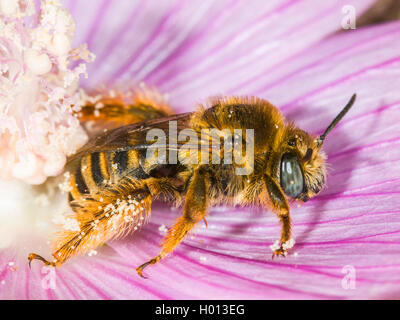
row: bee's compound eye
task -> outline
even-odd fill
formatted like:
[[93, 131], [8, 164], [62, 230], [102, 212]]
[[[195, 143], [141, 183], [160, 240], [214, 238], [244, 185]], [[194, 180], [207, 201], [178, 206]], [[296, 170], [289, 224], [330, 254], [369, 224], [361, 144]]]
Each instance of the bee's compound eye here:
[[291, 154], [284, 154], [281, 161], [281, 167], [280, 182], [282, 187], [285, 194], [293, 198], [298, 198], [304, 189], [304, 180], [303, 173], [296, 156]]

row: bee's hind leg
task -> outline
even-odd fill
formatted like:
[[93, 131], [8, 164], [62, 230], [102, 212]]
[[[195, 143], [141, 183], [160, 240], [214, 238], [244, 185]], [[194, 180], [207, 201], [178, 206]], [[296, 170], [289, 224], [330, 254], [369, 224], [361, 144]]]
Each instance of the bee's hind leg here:
[[157, 263], [176, 248], [197, 223], [205, 218], [208, 200], [208, 189], [209, 187], [208, 174], [199, 168], [194, 174], [192, 179], [189, 185], [185, 200], [183, 215], [179, 218], [163, 240], [161, 252], [157, 256], [141, 265], [136, 270], [139, 275], [144, 278], [143, 271], [148, 265], [152, 265]]
[[57, 266], [56, 262], [51, 262], [45, 259], [41, 256], [37, 254], [33, 253], [30, 253], [28, 257], [29, 265], [30, 268], [31, 266], [31, 262], [34, 260], [39, 260], [43, 262], [45, 264], [43, 265], [55, 267]]
[[160, 254], [154, 258], [144, 263], [137, 268], [136, 269], [137, 272], [139, 276], [146, 279], [147, 277], [146, 278], [143, 274], [144, 267], [145, 269], [148, 265], [152, 265], [155, 264], [163, 258]]

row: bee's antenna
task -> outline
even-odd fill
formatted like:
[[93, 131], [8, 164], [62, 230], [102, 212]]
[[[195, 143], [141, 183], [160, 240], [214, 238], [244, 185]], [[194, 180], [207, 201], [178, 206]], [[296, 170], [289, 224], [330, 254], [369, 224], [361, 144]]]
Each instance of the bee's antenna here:
[[351, 98], [344, 108], [342, 110], [335, 118], [327, 128], [323, 134], [318, 138], [317, 142], [317, 146], [320, 147], [322, 146], [323, 142], [327, 135], [337, 124], [345, 115], [350, 109], [353, 105], [356, 99], [357, 95], [355, 94], [353, 94]]

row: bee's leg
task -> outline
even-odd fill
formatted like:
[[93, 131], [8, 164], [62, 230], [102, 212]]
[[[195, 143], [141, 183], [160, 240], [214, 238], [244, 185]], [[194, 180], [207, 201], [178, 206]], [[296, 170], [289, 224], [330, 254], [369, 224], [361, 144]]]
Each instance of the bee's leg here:
[[76, 205], [75, 211], [69, 216], [77, 221], [79, 228], [74, 230], [60, 228], [57, 233], [53, 245], [53, 260], [49, 261], [34, 252], [28, 255], [29, 266], [33, 260], [38, 260], [43, 262], [47, 266], [53, 266], [57, 267], [63, 264], [70, 258], [79, 254], [83, 254], [102, 245], [108, 241], [118, 237], [124, 234], [128, 234], [130, 230], [137, 230], [149, 217], [152, 200], [152, 197], [147, 189], [143, 185], [132, 179], [127, 178], [120, 180], [118, 185], [113, 185], [103, 189], [99, 193], [88, 196], [84, 196], [79, 200], [74, 200]]
[[189, 184], [185, 200], [183, 215], [177, 220], [175, 224], [168, 232], [162, 243], [162, 248], [159, 255], [148, 261], [137, 268], [136, 270], [139, 275], [143, 277], [143, 269], [148, 265], [157, 263], [176, 248], [189, 232], [197, 223], [205, 218], [208, 200], [208, 191], [209, 187], [208, 174], [201, 169], [194, 172], [192, 179]]
[[31, 267], [31, 262], [34, 260], [39, 260], [43, 262], [45, 266], [49, 266], [56, 267], [57, 265], [57, 263], [53, 261], [54, 262], [51, 262], [47, 260], [41, 256], [37, 254], [31, 253], [28, 257], [29, 267]]
[[291, 223], [289, 207], [288, 203], [284, 194], [281, 188], [277, 182], [273, 179], [267, 175], [264, 175], [264, 180], [270, 200], [274, 208], [277, 212], [277, 214], [282, 224], [282, 229], [281, 236], [278, 247], [273, 249], [273, 256], [278, 255], [285, 256], [288, 249], [294, 244], [291, 238]]

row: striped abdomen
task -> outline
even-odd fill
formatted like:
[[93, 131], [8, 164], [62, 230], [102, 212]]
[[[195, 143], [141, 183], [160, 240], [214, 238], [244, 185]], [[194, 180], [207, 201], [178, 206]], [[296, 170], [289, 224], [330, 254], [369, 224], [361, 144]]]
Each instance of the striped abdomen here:
[[139, 159], [140, 155], [138, 151], [134, 150], [128, 150], [130, 151], [107, 152], [96, 152], [88, 154], [82, 157], [71, 179], [71, 190], [69, 196], [70, 201], [82, 199], [82, 195], [90, 195], [103, 192], [101, 191], [106, 187], [115, 184], [117, 184], [120, 179], [126, 176], [136, 179], [144, 179], [148, 177], [140, 165]]

